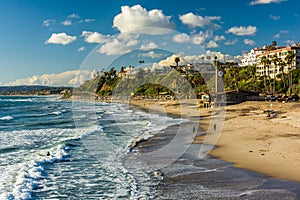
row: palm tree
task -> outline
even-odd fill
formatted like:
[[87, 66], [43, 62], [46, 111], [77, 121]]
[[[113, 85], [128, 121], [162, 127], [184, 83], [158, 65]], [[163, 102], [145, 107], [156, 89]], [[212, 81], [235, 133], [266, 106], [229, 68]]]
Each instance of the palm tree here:
[[255, 88], [256, 78], [256, 65], [250, 65], [252, 66], [248, 66], [247, 69], [252, 77], [252, 82], [253, 84], [252, 87], [253, 92], [255, 90], [254, 86]]
[[260, 59], [262, 60], [260, 61], [264, 68], [263, 72], [264, 74], [264, 82], [265, 92], [267, 88], [266, 79], [266, 70], [267, 72], [266, 68], [269, 67], [269, 66], [271, 62], [266, 56], [264, 56]]
[[290, 96], [292, 93], [293, 77], [292, 72], [292, 64], [294, 59], [296, 55], [294, 51], [289, 50], [287, 55], [286, 55], [285, 59], [287, 63], [288, 64], [290, 65], [289, 74], [289, 86]]
[[280, 70], [282, 78], [282, 79], [284, 86], [284, 92], [286, 96], [286, 85], [284, 71], [284, 67], [286, 64], [287, 63], [280, 58], [279, 61]]
[[239, 84], [238, 86], [239, 80], [239, 74], [240, 68], [235, 66], [234, 66], [232, 67], [228, 70], [228, 71], [232, 81], [234, 84], [236, 91], [239, 92]]
[[141, 64], [143, 64], [145, 62], [142, 60], [139, 61], [140, 67], [141, 69]]
[[175, 57], [175, 60], [177, 68], [178, 68], [178, 63], [180, 62], [180, 58], [179, 57]]
[[278, 55], [274, 55], [272, 59], [273, 64], [274, 62], [273, 76], [274, 76], [273, 79], [273, 96], [275, 94], [276, 86], [276, 75], [277, 65], [280, 61], [280, 59], [276, 56]]

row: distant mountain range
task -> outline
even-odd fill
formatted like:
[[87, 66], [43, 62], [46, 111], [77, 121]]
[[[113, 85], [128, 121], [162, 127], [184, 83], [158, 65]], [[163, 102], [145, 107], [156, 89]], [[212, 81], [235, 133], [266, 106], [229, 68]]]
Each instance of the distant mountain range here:
[[26, 85], [22, 85], [20, 86], [0, 86], [0, 95], [48, 95], [59, 94], [63, 91], [67, 90], [71, 90], [74, 88], [70, 87], [56, 87], [48, 86], [32, 85], [28, 86]]

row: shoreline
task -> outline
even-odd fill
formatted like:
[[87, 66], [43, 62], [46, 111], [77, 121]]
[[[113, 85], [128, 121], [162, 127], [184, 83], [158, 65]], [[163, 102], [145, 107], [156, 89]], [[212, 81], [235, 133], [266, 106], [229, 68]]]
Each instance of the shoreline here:
[[[209, 152], [210, 155], [226, 162], [232, 163], [234, 167], [248, 170], [266, 175], [275, 178], [300, 182], [300, 169], [297, 168], [300, 164], [300, 103], [284, 103], [264, 101], [249, 101], [238, 104], [225, 106], [226, 113], [226, 117], [223, 129], [215, 145], [216, 148]], [[144, 111], [149, 112], [162, 114], [189, 119], [195, 123], [199, 123], [199, 127], [196, 127], [196, 132], [201, 133], [194, 136], [193, 144], [202, 144], [206, 142], [209, 144], [209, 140], [205, 140], [210, 124], [213, 109], [198, 108], [195, 100], [186, 100], [179, 103], [178, 100], [141, 100], [119, 101], [109, 101], [86, 99], [63, 99], [59, 98], [59, 100], [68, 100], [72, 101], [77, 100], [113, 103], [121, 103], [136, 107]], [[268, 118], [264, 110], [274, 110], [278, 114], [277, 118]], [[51, 97], [57, 95], [47, 95]]]
[[[239, 104], [226, 106], [226, 118], [222, 132], [216, 144], [216, 147], [208, 154], [226, 162], [232, 163], [234, 167], [248, 170], [275, 178], [293, 181], [300, 182], [300, 155], [300, 103], [261, 102], [249, 101]], [[195, 112], [195, 105], [186, 101], [183, 105], [179, 105], [177, 101], [173, 100], [163, 101], [140, 100], [131, 102], [130, 105], [136, 106], [147, 111], [154, 110], [163, 113], [174, 115], [193, 120], [199, 120], [199, 131], [205, 133], [209, 126], [212, 109], [207, 109], [199, 108], [199, 112]], [[275, 110], [278, 116], [275, 118], [268, 118], [264, 110]], [[193, 144], [202, 144], [204, 141], [204, 135], [196, 135]], [[182, 108], [186, 111], [181, 115]], [[198, 113], [201, 117], [196, 117]], [[192, 114], [187, 117], [186, 114]]]

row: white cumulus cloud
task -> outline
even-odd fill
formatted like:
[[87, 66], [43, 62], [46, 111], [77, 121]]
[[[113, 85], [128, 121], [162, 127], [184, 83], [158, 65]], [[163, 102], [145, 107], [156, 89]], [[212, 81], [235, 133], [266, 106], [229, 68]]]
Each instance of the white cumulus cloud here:
[[100, 43], [98, 44], [104, 43], [111, 38], [110, 37], [109, 35], [104, 35], [97, 32], [83, 31], [81, 35], [81, 37], [84, 37], [85, 42], [90, 43]]
[[70, 20], [66, 20], [60, 23], [65, 26], [69, 26], [72, 25], [72, 21]]
[[108, 56], [113, 55], [121, 55], [127, 53], [129, 53], [139, 42], [136, 40], [122, 41], [116, 38], [114, 38], [107, 42], [103, 45], [102, 45], [98, 51], [100, 53], [108, 55]]
[[180, 59], [179, 65], [183, 65], [188, 64], [185, 59], [180, 56], [180, 55], [175, 54], [165, 59], [160, 61], [159, 63], [158, 61], [158, 65], [162, 67], [165, 66], [174, 66], [176, 65], [175, 58], [177, 57], [181, 58]]
[[139, 54], [139, 57], [145, 57], [154, 58], [152, 59], [157, 58], [161, 58], [165, 55], [164, 54], [156, 53], [153, 51], [149, 51], [151, 52], [143, 53]]
[[211, 62], [213, 61], [215, 56], [218, 58], [216, 59], [222, 62], [239, 62], [241, 58], [241, 56], [233, 56], [228, 54], [224, 54], [221, 52], [207, 50], [204, 54], [196, 55], [191, 55], [185, 56], [183, 57], [179, 55], [175, 55], [175, 54], [165, 59], [158, 62], [158, 65], [162, 67], [163, 66], [168, 66], [172, 65], [172, 66], [176, 65], [175, 60], [176, 57], [179, 57], [180, 59], [179, 65], [186, 65], [190, 63], [194, 63]]
[[279, 3], [280, 3], [288, 0], [254, 0], [250, 2], [250, 5], [264, 4]]
[[48, 74], [38, 75], [14, 81], [7, 84], [5, 84], [9, 86], [24, 85], [37, 85], [58, 86], [78, 86], [82, 84], [87, 80], [89, 80], [92, 76], [94, 72], [92, 72], [88, 70], [74, 70], [72, 71], [67, 71], [62, 73], [56, 74]]
[[179, 17], [179, 18], [183, 24], [189, 25], [195, 27], [202, 27], [200, 28], [208, 27], [217, 29], [221, 27], [211, 21], [218, 21], [222, 18], [219, 16], [207, 16], [203, 17], [198, 15], [196, 15], [192, 13], [188, 13], [186, 14]]
[[159, 46], [153, 42], [147, 42], [149, 43], [142, 44], [140, 48], [140, 50], [150, 50], [158, 48]]
[[254, 40], [246, 39], [245, 38], [243, 42], [245, 43], [244, 44], [252, 46], [256, 44]]
[[178, 34], [173, 36], [173, 41], [179, 43], [187, 43], [191, 41], [191, 37], [185, 33], [181, 33], [183, 34]]
[[77, 37], [75, 36], [70, 36], [65, 33], [53, 33], [50, 38], [45, 41], [45, 44], [59, 44], [66, 45], [71, 43], [77, 39]]
[[217, 41], [212, 40], [208, 42], [206, 46], [206, 48], [217, 48], [220, 46], [215, 42]]
[[192, 43], [197, 45], [198, 44], [202, 44], [208, 39], [212, 38], [213, 36], [213, 32], [211, 31], [204, 31], [206, 32], [201, 31], [200, 32], [192, 37]]
[[231, 27], [228, 31], [227, 29], [227, 33], [231, 33], [239, 36], [251, 35], [255, 35], [255, 34], [257, 30], [258, 29], [254, 26], [250, 26], [244, 27], [246, 26], [239, 26], [241, 27], [233, 26], [235, 27]]
[[214, 41], [219, 41], [226, 40], [225, 36], [215, 36], [214, 39]]
[[228, 40], [223, 44], [228, 45], [234, 45], [239, 41], [236, 39], [232, 39], [234, 40]]
[[212, 31], [204, 31], [206, 32], [201, 31], [197, 34], [192, 35], [188, 35], [185, 33], [177, 34], [173, 36], [173, 41], [179, 43], [190, 43], [198, 45], [204, 44], [204, 42], [208, 39], [212, 38], [213, 36], [213, 35]]
[[[121, 9], [121, 13], [115, 16], [113, 22], [113, 27], [117, 28], [121, 33], [128, 32], [132, 32], [146, 34], [151, 34], [153, 35], [158, 34], [162, 34], [165, 32], [159, 28], [168, 29], [172, 29], [175, 25], [170, 21], [171, 17], [164, 14], [162, 10], [155, 9], [148, 11], [140, 5], [136, 5], [131, 7], [127, 6], [122, 6]], [[157, 28], [150, 31], [144, 30], [144, 28], [153, 28]]]

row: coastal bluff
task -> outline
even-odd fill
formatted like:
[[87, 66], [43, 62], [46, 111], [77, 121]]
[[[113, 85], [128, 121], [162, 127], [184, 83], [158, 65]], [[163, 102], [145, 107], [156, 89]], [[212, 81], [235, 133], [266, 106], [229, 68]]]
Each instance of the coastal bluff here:
[[69, 91], [71, 91], [74, 89], [71, 87], [67, 87], [59, 86], [55, 87], [49, 86], [31, 85], [27, 86], [28, 85], [23, 85], [21, 86], [0, 86], [0, 95], [4, 96], [23, 95], [60, 95]]

